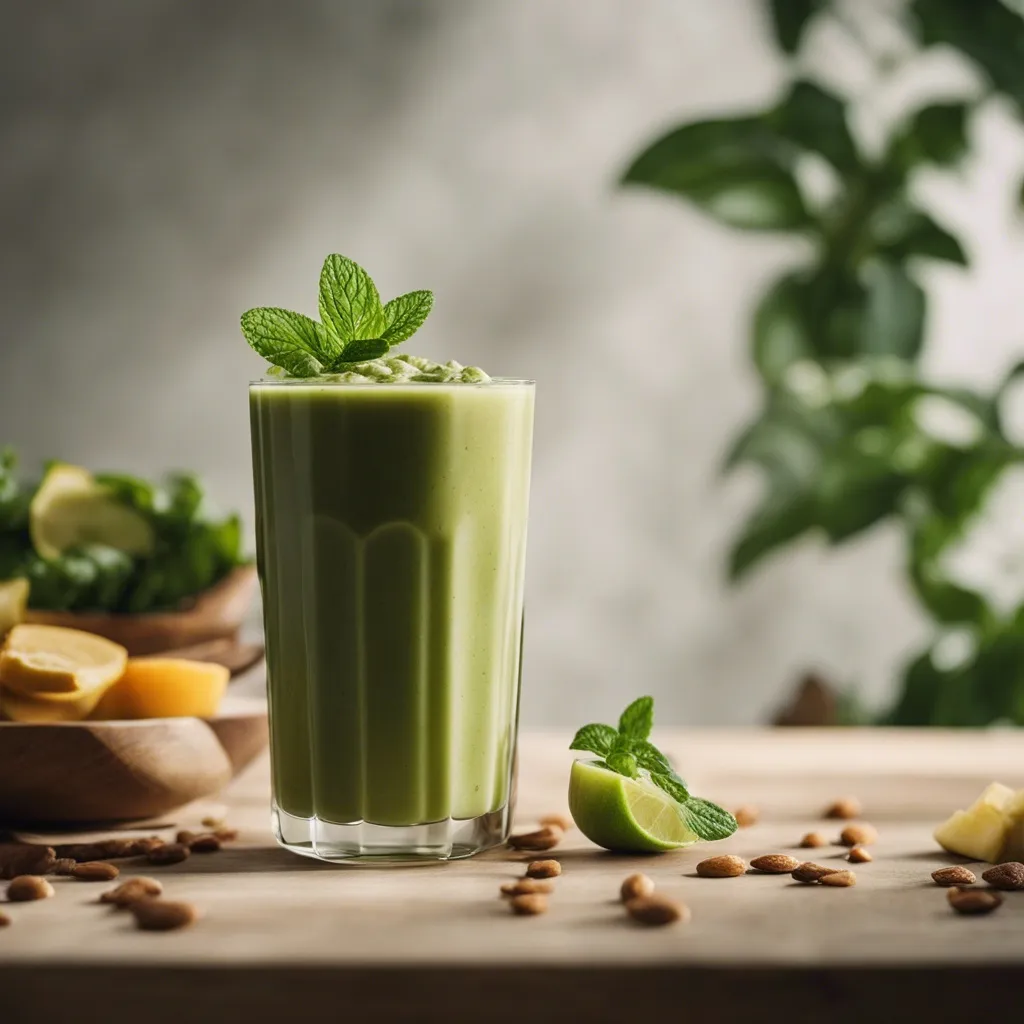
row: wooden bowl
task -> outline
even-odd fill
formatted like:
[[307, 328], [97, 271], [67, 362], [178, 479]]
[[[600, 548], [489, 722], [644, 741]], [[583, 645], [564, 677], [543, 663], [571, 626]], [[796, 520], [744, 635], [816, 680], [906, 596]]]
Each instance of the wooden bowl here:
[[163, 815], [193, 800], [215, 794], [262, 751], [268, 740], [265, 702], [258, 698], [228, 698], [214, 719], [175, 718], [40, 724], [0, 722], [0, 823], [7, 825], [57, 825], [126, 821]]
[[235, 639], [250, 607], [257, 582], [256, 571], [253, 566], [244, 566], [234, 570], [216, 585], [196, 597], [190, 605], [177, 611], [139, 614], [99, 614], [29, 610], [25, 621], [80, 629], [106, 637], [124, 646], [132, 657], [194, 646], [219, 639]]

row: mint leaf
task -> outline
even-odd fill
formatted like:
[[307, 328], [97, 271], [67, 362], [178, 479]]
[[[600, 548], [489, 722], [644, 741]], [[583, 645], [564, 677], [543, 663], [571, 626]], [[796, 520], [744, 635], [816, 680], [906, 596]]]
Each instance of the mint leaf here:
[[384, 314], [377, 289], [369, 275], [355, 262], [339, 254], [330, 254], [325, 260], [321, 272], [319, 288], [319, 310], [323, 325], [343, 342], [380, 338], [385, 326]]
[[675, 772], [652, 772], [651, 777], [653, 782], [679, 803], [682, 804], [691, 799], [687, 788], [684, 782]]
[[332, 369], [341, 367], [348, 363], [362, 362], [377, 358], [386, 354], [388, 350], [388, 343], [379, 337], [374, 339], [355, 339], [347, 343], [340, 357], [332, 363]]
[[606, 759], [607, 766], [613, 771], [621, 775], [634, 779], [638, 777], [637, 764], [636, 758], [631, 754], [625, 751], [619, 750], [611, 752]]
[[639, 698], [630, 704], [621, 715], [619, 723], [619, 734], [637, 740], [647, 740], [653, 724], [653, 698], [649, 696]]
[[703, 840], [710, 841], [722, 839], [732, 835], [739, 828], [736, 820], [732, 814], [710, 801], [695, 797], [691, 797], [681, 804], [681, 812], [688, 827]]
[[431, 311], [434, 299], [432, 291], [414, 291], [391, 300], [382, 308], [386, 327], [381, 336], [391, 347], [401, 343], [417, 331]]
[[261, 356], [296, 377], [316, 376], [324, 366], [316, 354], [321, 351], [321, 326], [309, 318], [288, 310], [272, 307], [261, 307], [249, 310], [241, 316], [241, 331], [251, 347]]
[[585, 726], [578, 730], [570, 746], [571, 750], [589, 751], [604, 757], [610, 753], [619, 733], [611, 726], [594, 723]]
[[631, 751], [634, 755], [639, 766], [652, 773], [660, 773], [668, 775], [673, 773], [672, 767], [668, 760], [657, 747], [646, 740], [632, 741]]

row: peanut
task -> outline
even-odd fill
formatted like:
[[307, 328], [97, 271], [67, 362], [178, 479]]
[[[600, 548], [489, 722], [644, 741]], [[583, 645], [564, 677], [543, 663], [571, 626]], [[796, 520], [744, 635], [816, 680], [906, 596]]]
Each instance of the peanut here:
[[873, 856], [865, 847], [858, 845], [850, 849], [847, 860], [853, 863], [868, 863], [873, 861]]
[[817, 832], [812, 832], [805, 834], [798, 845], [802, 848], [817, 848], [829, 845], [824, 836]]
[[112, 904], [119, 908], [124, 908], [140, 899], [146, 899], [161, 895], [163, 888], [160, 882], [146, 877], [139, 876], [129, 879], [113, 889], [104, 892], [100, 897], [100, 902]]
[[548, 908], [547, 896], [539, 893], [518, 895], [510, 899], [509, 904], [513, 913], [520, 916], [533, 916], [545, 913]]
[[810, 883], [816, 882], [828, 874], [843, 870], [839, 868], [828, 867], [812, 862], [804, 862], [791, 872], [791, 876], [796, 880], [801, 882]]
[[818, 879], [819, 884], [834, 887], [850, 887], [856, 885], [856, 876], [852, 871], [846, 870], [840, 870], [829, 872]]
[[839, 844], [846, 846], [866, 846], [875, 843], [878, 837], [877, 830], [869, 824], [863, 823], [858, 825], [850, 825], [843, 829], [839, 838]]
[[690, 912], [688, 907], [661, 894], [654, 893], [637, 897], [626, 902], [626, 910], [630, 917], [641, 924], [656, 926], [667, 925], [681, 920], [686, 921], [690, 919]]
[[947, 894], [948, 902], [956, 912], [967, 915], [986, 914], [995, 910], [1002, 904], [1003, 900], [999, 894], [991, 890], [950, 888]]
[[555, 827], [561, 829], [563, 832], [571, 830], [574, 826], [574, 822], [572, 818], [566, 815], [558, 814], [549, 814], [539, 818], [539, 824], [543, 827]]
[[753, 805], [742, 805], [732, 813], [739, 827], [749, 827], [755, 825], [759, 819], [759, 811], [757, 807]]
[[534, 832], [510, 836], [508, 842], [511, 847], [518, 850], [537, 851], [545, 851], [556, 847], [563, 837], [563, 830], [556, 826], [548, 825]]
[[654, 882], [647, 876], [641, 873], [637, 873], [629, 876], [624, 880], [620, 888], [620, 897], [623, 902], [627, 903], [632, 900], [647, 897], [653, 894], [655, 889]]
[[22, 902], [38, 900], [52, 897], [55, 891], [52, 886], [46, 879], [39, 876], [27, 875], [22, 875], [13, 879], [9, 884], [7, 890], [7, 899], [12, 902]]
[[735, 855], [719, 855], [700, 862], [696, 867], [697, 874], [703, 877], [713, 878], [736, 877], [745, 873], [747, 866], [745, 861]]
[[526, 870], [526, 876], [530, 878], [547, 878], [556, 877], [560, 875], [562, 871], [561, 865], [559, 861], [552, 859], [545, 859], [531, 862]]
[[1024, 889], [1024, 863], [1016, 862], [1007, 862], [991, 868], [983, 872], [982, 879], [994, 888], [1009, 891], [1020, 890]]
[[110, 881], [119, 876], [119, 869], [114, 865], [104, 862], [85, 862], [79, 863], [69, 870], [68, 874], [80, 880], [97, 882], [102, 881]]
[[186, 902], [167, 901], [157, 898], [135, 900], [127, 906], [133, 915], [138, 929], [153, 931], [167, 931], [189, 926], [199, 917], [198, 912], [193, 904]]
[[857, 798], [848, 796], [835, 801], [827, 807], [823, 816], [828, 819], [852, 819], [862, 816], [862, 804]]
[[503, 896], [513, 897], [522, 895], [539, 894], [549, 894], [555, 890], [553, 884], [549, 881], [527, 878], [502, 885], [500, 890]]
[[53, 869], [56, 857], [54, 848], [37, 844], [19, 843], [2, 843], [0, 847], [0, 879], [9, 880], [21, 875], [32, 874], [44, 874]]
[[792, 856], [781, 854], [769, 854], [752, 859], [750, 863], [751, 868], [761, 873], [776, 874], [789, 874], [800, 865], [800, 861]]
[[168, 865], [182, 862], [189, 857], [191, 852], [188, 846], [176, 843], [174, 844], [164, 844], [153, 849], [147, 855], [148, 863], [155, 865]]

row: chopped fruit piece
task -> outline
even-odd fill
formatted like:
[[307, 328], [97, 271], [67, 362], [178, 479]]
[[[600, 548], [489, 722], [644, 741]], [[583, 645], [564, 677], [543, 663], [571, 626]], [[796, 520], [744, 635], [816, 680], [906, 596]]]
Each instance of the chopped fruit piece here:
[[28, 697], [0, 688], [0, 713], [12, 721], [26, 723], [47, 723], [80, 721], [86, 718], [98, 703], [102, 695], [102, 690], [96, 690], [73, 699], [60, 699], [52, 697]]
[[1017, 794], [1007, 786], [992, 782], [983, 792], [976, 802], [966, 811], [957, 811], [935, 831], [935, 839], [947, 850], [970, 858], [994, 863], [999, 859], [1007, 843], [1007, 838], [1014, 824], [1012, 814], [1017, 804]]
[[210, 717], [216, 714], [227, 685], [230, 673], [226, 667], [217, 664], [169, 658], [138, 658], [129, 660], [122, 676], [106, 692], [90, 717], [94, 719], [121, 719], [177, 717]]
[[19, 624], [10, 631], [0, 655], [0, 687], [28, 697], [76, 700], [88, 693], [100, 692], [116, 680], [124, 670], [127, 659], [126, 649], [109, 640], [81, 630], [34, 624]]
[[0, 638], [23, 619], [28, 597], [30, 585], [28, 580], [21, 577], [0, 582]]

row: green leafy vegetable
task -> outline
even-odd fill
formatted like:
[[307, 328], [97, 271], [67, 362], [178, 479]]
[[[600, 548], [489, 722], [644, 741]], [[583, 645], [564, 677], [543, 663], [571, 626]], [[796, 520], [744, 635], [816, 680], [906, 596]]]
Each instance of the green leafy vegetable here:
[[702, 839], [710, 841], [727, 837], [737, 830], [737, 822], [730, 813], [709, 801], [691, 796], [685, 783], [673, 769], [669, 760], [648, 738], [653, 724], [653, 697], [643, 696], [632, 702], [621, 715], [618, 729], [606, 724], [591, 723], [578, 730], [569, 749], [593, 752], [604, 758], [603, 764], [607, 769], [632, 779], [647, 777], [675, 801], [688, 827]]
[[424, 322], [432, 307], [433, 295], [428, 291], [410, 292], [382, 305], [377, 288], [367, 272], [352, 260], [339, 254], [331, 254], [325, 259], [320, 276], [318, 304], [321, 322], [288, 310], [269, 307], [249, 309], [241, 317], [242, 333], [252, 348], [276, 368], [293, 377], [304, 378], [326, 373], [343, 372], [353, 364], [370, 361], [387, 355], [389, 349], [410, 337]]

